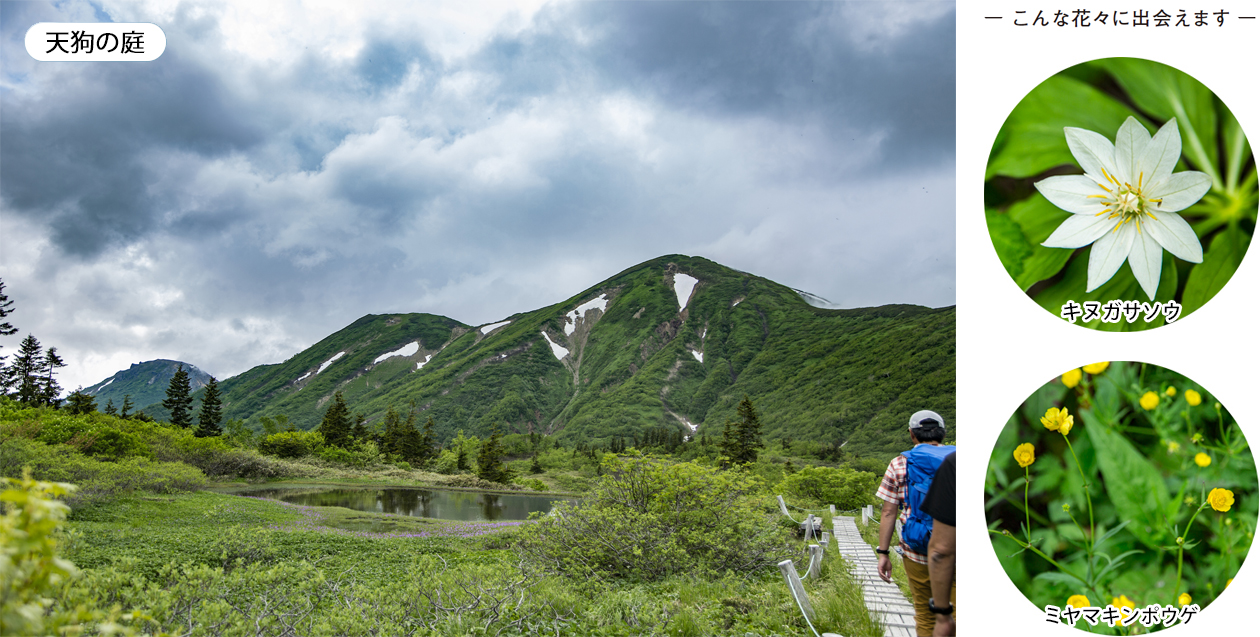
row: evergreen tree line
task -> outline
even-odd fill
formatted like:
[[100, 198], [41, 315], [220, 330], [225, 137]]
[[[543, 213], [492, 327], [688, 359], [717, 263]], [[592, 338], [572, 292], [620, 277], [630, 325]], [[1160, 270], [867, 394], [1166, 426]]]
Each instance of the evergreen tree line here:
[[[56, 370], [67, 365], [53, 346], [45, 350], [33, 333], [28, 335], [19, 345], [19, 349], [11, 364], [7, 363], [7, 355], [0, 356], [0, 393], [10, 396], [25, 405], [59, 407], [62, 390], [55, 378]], [[5, 319], [13, 312], [13, 303], [4, 292], [5, 283], [0, 279], [0, 336], [11, 336], [18, 333], [18, 329]]]

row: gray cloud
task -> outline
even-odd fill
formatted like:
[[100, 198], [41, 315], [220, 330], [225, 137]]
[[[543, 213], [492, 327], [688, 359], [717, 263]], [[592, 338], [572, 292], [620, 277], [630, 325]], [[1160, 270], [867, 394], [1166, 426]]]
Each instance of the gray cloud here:
[[[183, 3], [160, 22], [168, 37], [168, 51], [153, 64], [48, 65], [30, 61], [20, 40], [33, 21], [97, 20], [93, 4], [0, 3], [4, 90], [0, 95], [0, 242], [6, 289], [21, 310], [14, 323], [69, 355], [68, 386], [93, 384], [131, 362], [161, 357], [185, 360], [221, 377], [284, 358], [367, 313], [424, 310], [476, 324], [556, 302], [637, 262], [672, 252], [701, 255], [853, 307], [902, 301], [937, 306], [953, 303], [953, 11], [937, 2], [924, 18], [876, 3], [631, 3], [549, 4], [518, 24], [480, 25], [485, 37], [453, 47], [447, 39], [412, 34], [410, 22], [433, 26], [442, 14], [413, 15], [393, 4], [389, 16], [304, 15], [304, 28], [348, 34], [343, 42], [295, 39], [278, 59], [242, 52], [232, 29], [279, 16], [232, 17], [220, 4]], [[131, 5], [110, 6], [120, 20], [155, 20]]]

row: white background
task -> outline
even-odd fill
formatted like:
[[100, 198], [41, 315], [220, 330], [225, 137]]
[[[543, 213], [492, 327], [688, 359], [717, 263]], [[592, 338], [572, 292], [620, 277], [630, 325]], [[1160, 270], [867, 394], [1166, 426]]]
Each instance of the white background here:
[[[1040, 4], [1020, 2], [958, 2], [957, 88], [958, 389], [959, 440], [968, 459], [962, 463], [958, 499], [960, 514], [958, 596], [963, 634], [1070, 635], [1068, 627], [1045, 623], [1043, 611], [1033, 606], [1010, 582], [1001, 569], [987, 536], [983, 509], [985, 465], [999, 431], [1009, 416], [1033, 390], [1070, 368], [1102, 360], [1139, 360], [1170, 368], [1202, 384], [1214, 399], [1229, 408], [1252, 443], [1260, 439], [1260, 410], [1253, 409], [1260, 360], [1255, 332], [1260, 258], [1249, 253], [1229, 284], [1206, 306], [1172, 325], [1137, 333], [1102, 333], [1069, 324], [1035, 305], [1006, 274], [989, 240], [983, 214], [983, 181], [989, 150], [1003, 121], [1022, 97], [1050, 75], [1078, 63], [1105, 57], [1141, 57], [1173, 66], [1199, 79], [1230, 107], [1253, 143], [1260, 135], [1260, 106], [1255, 67], [1260, 54], [1260, 20], [1226, 20], [1226, 25], [1182, 28], [1092, 26], [1088, 28], [1014, 26], [1015, 10], [1027, 10], [1022, 21], [1031, 23], [1036, 12], [1090, 8], [1091, 12], [1162, 8], [1158, 2]], [[1253, 557], [1245, 563], [1234, 582], [1206, 612], [1171, 634], [1199, 634], [1255, 625], [1249, 618], [1260, 590], [1260, 570], [1253, 543]], [[1191, 1], [1161, 5], [1168, 13], [1227, 10], [1231, 16], [1260, 14], [1260, 2]], [[1003, 16], [1003, 20], [985, 20], [983, 16]]]

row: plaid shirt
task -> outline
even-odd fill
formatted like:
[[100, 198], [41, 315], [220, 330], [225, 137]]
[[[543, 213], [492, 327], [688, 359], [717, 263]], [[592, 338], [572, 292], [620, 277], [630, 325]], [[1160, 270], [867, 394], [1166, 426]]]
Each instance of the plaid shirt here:
[[[909, 515], [909, 507], [904, 505], [907, 491], [907, 477], [906, 458], [902, 455], [898, 455], [890, 462], [875, 496], [885, 501], [896, 504], [900, 509], [898, 520], [903, 526]], [[927, 564], [927, 556], [912, 550], [903, 541], [900, 545], [904, 557], [920, 564]]]

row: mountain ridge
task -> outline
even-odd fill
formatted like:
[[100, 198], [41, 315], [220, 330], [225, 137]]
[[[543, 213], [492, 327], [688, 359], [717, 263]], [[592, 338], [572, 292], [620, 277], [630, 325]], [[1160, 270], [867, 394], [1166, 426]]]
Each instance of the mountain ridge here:
[[682, 428], [687, 434], [718, 436], [744, 394], [750, 395], [762, 415], [767, 439], [790, 438], [828, 442], [857, 453], [885, 455], [905, 443], [904, 420], [917, 409], [932, 408], [952, 422], [954, 406], [954, 309], [899, 304], [872, 308], [830, 309], [814, 307], [789, 287], [697, 257], [667, 255], [630, 267], [560, 302], [475, 327], [435, 314], [368, 314], [284, 362], [259, 366], [221, 382], [225, 416], [257, 424], [259, 416], [285, 414], [303, 429], [315, 428], [334, 392], [342, 391], [351, 407], [376, 424], [390, 407], [404, 411], [414, 408], [420, 421], [433, 417], [440, 439], [451, 439], [458, 431], [485, 436], [496, 423], [511, 431], [551, 434], [573, 442], [600, 443], [659, 427]]

